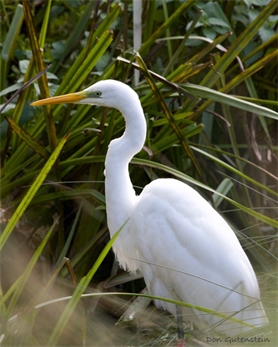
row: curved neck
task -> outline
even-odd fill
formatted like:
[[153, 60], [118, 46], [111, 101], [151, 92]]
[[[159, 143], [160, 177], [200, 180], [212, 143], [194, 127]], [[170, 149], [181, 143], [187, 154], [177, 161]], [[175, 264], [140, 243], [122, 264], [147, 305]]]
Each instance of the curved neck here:
[[107, 154], [105, 164], [105, 185], [106, 205], [109, 231], [112, 235], [124, 224], [129, 217], [136, 200], [136, 195], [129, 177], [128, 165], [134, 155], [138, 153], [143, 147], [146, 135], [146, 123], [140, 101], [139, 101], [138, 97], [130, 99], [128, 104], [122, 106], [120, 111], [122, 112], [126, 122], [126, 129], [122, 137], [114, 140], [110, 143]]

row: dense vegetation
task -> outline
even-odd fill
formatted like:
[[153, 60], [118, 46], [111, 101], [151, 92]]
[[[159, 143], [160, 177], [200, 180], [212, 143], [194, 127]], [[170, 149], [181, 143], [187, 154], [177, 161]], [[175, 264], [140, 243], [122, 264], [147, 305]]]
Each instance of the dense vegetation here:
[[[103, 346], [126, 345], [168, 345], [175, 336], [175, 322], [172, 317], [147, 305], [148, 299], [139, 298], [130, 304], [131, 296], [94, 296], [78, 301], [83, 293], [127, 292], [137, 293], [144, 289], [143, 279], [133, 280], [118, 267], [114, 259], [106, 223], [103, 169], [108, 143], [123, 132], [124, 122], [117, 111], [87, 106], [59, 105], [43, 108], [30, 106], [31, 102], [45, 97], [75, 92], [103, 79], [113, 78], [129, 84], [139, 94], [148, 124], [146, 148], [137, 155], [130, 166], [132, 182], [138, 191], [156, 177], [175, 177], [193, 186], [224, 216], [236, 233], [257, 273], [263, 299], [271, 324], [268, 329], [259, 333], [272, 340], [266, 346], [276, 346], [275, 337], [277, 314], [276, 280], [277, 274], [277, 56], [277, 0], [213, 1], [143, 1], [142, 22], [142, 46], [136, 53], [133, 48], [133, 1], [58, 1], [1, 1], [1, 55], [0, 59], [1, 137], [1, 287], [2, 343], [6, 346], [83, 345]], [[188, 325], [188, 345], [208, 341], [209, 332], [198, 332]], [[46, 67], [48, 71], [30, 85], [23, 85]], [[71, 300], [49, 303], [49, 301], [72, 295]], [[113, 326], [123, 312], [122, 325]], [[135, 70], [140, 71], [140, 81], [136, 83]], [[138, 314], [132, 319], [134, 309]]]

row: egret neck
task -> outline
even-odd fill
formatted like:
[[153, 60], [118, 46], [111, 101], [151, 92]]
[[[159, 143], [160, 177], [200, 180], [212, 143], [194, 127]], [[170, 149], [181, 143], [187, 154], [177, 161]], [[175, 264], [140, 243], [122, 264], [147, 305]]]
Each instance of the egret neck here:
[[138, 95], [131, 89], [130, 92], [126, 97], [127, 102], [117, 107], [124, 117], [126, 124], [126, 128], [124, 134], [119, 138], [112, 141], [109, 146], [105, 163], [105, 191], [108, 222], [109, 229], [112, 235], [126, 222], [134, 208], [136, 200], [136, 195], [129, 174], [128, 166], [133, 156], [139, 152], [143, 147], [146, 136], [146, 123], [144, 115]]

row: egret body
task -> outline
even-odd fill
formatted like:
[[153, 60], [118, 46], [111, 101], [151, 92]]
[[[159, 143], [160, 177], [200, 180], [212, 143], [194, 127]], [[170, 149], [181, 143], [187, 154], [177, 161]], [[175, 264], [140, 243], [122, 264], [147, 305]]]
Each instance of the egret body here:
[[[228, 315], [243, 321], [252, 326], [261, 327], [268, 322], [260, 298], [259, 286], [254, 271], [235, 234], [226, 222], [197, 191], [180, 181], [173, 179], [157, 179], [147, 185], [139, 196], [135, 193], [129, 175], [128, 166], [133, 156], [142, 149], [146, 136], [146, 122], [138, 95], [127, 85], [114, 80], [107, 80], [98, 82], [81, 92], [42, 100], [33, 104], [38, 105], [70, 102], [74, 103], [96, 105], [115, 108], [121, 112], [127, 122], [124, 134], [110, 143], [105, 162], [105, 188], [107, 215], [109, 231], [112, 236], [127, 222], [113, 245], [113, 249], [121, 266], [134, 274], [138, 270], [142, 273], [150, 294], [199, 306]], [[230, 320], [222, 321], [220, 317], [191, 308], [181, 307], [185, 320], [193, 322], [198, 328], [214, 327], [217, 332], [235, 335], [253, 328]], [[155, 300], [156, 306], [166, 309], [175, 315], [177, 310], [174, 304]]]

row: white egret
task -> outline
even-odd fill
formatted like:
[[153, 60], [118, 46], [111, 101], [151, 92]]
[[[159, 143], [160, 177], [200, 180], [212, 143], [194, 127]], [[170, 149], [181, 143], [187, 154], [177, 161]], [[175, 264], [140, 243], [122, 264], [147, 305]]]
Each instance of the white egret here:
[[[121, 266], [134, 274], [138, 269], [142, 274], [150, 294], [199, 306], [225, 314], [241, 320], [253, 326], [260, 327], [269, 323], [260, 299], [260, 293], [256, 276], [250, 263], [237, 238], [227, 223], [198, 192], [186, 184], [174, 179], [157, 179], [147, 185], [139, 196], [135, 193], [129, 175], [128, 167], [132, 157], [142, 149], [146, 136], [146, 122], [138, 94], [125, 84], [111, 79], [98, 82], [81, 92], [51, 98], [35, 102], [32, 105], [68, 103], [88, 104], [115, 108], [121, 112], [126, 122], [126, 128], [122, 137], [115, 139], [110, 143], [105, 162], [105, 189], [108, 225], [112, 237], [128, 219], [128, 221], [113, 245], [114, 251]], [[214, 327], [217, 332], [233, 335], [238, 334], [252, 328], [230, 320], [223, 320], [217, 316], [191, 308], [181, 307], [185, 320], [193, 322], [196, 327], [201, 328]], [[155, 300], [155, 306], [166, 309], [175, 315], [177, 310], [174, 304]]]

